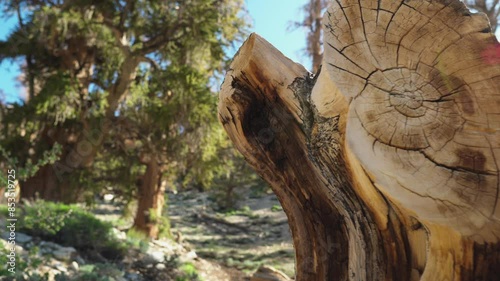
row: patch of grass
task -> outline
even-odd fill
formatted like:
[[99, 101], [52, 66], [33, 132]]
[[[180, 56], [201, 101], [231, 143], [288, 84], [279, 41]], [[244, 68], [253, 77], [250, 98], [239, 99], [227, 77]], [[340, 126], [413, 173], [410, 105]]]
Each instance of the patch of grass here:
[[172, 239], [171, 227], [169, 218], [165, 216], [156, 216], [154, 210], [150, 210], [149, 220], [152, 221], [156, 222], [158, 226], [158, 238], [165, 238]]
[[7, 217], [8, 215], [8, 208], [7, 204], [1, 204], [0, 207], [0, 216], [3, 217]]
[[149, 238], [143, 233], [132, 228], [127, 231], [127, 242], [135, 247], [140, 249], [142, 252], [146, 252], [148, 250], [149, 246]]
[[121, 217], [117, 220], [115, 220], [111, 222], [114, 227], [118, 229], [123, 229], [129, 226], [130, 226], [130, 219], [122, 217]]
[[193, 264], [188, 262], [184, 264], [179, 267], [180, 274], [181, 275], [176, 277], [176, 281], [202, 281], [202, 280], [196, 268]]
[[246, 216], [253, 219], [259, 218], [259, 216], [254, 214], [253, 213], [253, 212], [249, 206], [245, 206], [241, 208], [236, 210], [234, 209], [232, 209], [224, 213], [224, 216], [236, 216], [234, 215]]
[[271, 211], [274, 212], [278, 212], [283, 211], [283, 209], [281, 205], [274, 205], [271, 207]]
[[56, 276], [56, 281], [111, 281], [121, 279], [123, 274], [115, 265], [111, 264], [98, 263], [96, 264], [90, 264], [81, 266], [76, 276], [64, 276], [57, 278]]

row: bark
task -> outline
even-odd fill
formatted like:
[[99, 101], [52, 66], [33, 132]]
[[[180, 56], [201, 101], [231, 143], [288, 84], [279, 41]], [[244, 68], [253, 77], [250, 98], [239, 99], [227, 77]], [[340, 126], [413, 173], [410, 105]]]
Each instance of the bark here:
[[164, 203], [164, 189], [161, 180], [161, 168], [156, 158], [152, 156], [146, 165], [146, 170], [139, 184], [138, 195], [138, 205], [133, 227], [137, 230], [152, 238], [157, 238], [159, 233], [159, 226], [156, 220], [161, 217]]
[[297, 280], [498, 280], [500, 273], [500, 208], [497, 208], [500, 158], [500, 64], [492, 62], [487, 49], [498, 48], [498, 43], [490, 32], [487, 19], [481, 15], [472, 15], [460, 1], [333, 1], [325, 16], [325, 52], [322, 71], [313, 77], [301, 66], [292, 62], [255, 33], [245, 42], [234, 59], [222, 86], [219, 104], [219, 119], [237, 148], [252, 166], [272, 187], [287, 214], [296, 252]]

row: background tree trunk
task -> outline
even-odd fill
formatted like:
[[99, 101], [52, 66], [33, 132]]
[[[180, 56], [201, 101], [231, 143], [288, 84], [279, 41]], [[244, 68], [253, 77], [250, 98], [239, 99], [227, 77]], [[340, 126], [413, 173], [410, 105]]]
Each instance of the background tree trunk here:
[[156, 220], [161, 217], [164, 203], [164, 189], [161, 182], [161, 168], [156, 158], [151, 156], [146, 165], [146, 170], [138, 187], [138, 204], [136, 216], [134, 222], [133, 228], [143, 233], [152, 238], [157, 238], [159, 233], [159, 227]]
[[325, 53], [322, 70], [314, 78], [301, 66], [292, 62], [259, 36], [252, 34], [236, 55], [220, 91], [219, 118], [235, 145], [248, 161], [271, 185], [288, 217], [296, 251], [297, 273], [296, 280], [498, 280], [500, 273], [500, 208], [497, 208], [500, 158], [500, 64], [491, 62], [487, 49], [499, 47], [484, 16], [470, 14], [463, 4], [458, 1], [333, 1], [325, 17]]

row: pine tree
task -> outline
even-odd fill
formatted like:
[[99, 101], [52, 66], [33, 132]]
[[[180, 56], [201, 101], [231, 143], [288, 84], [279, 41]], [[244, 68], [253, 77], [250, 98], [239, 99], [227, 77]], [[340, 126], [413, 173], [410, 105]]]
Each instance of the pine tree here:
[[[221, 72], [227, 60], [226, 54], [235, 40], [241, 40], [246, 28], [242, 1], [219, 0], [147, 1], [142, 0], [112, 1], [79, 0], [37, 1], [5, 1], [5, 14], [18, 16], [18, 24], [6, 41], [0, 43], [0, 60], [11, 59], [22, 64], [23, 82], [29, 94], [25, 102], [9, 111], [2, 119], [3, 127], [9, 134], [0, 139], [0, 145], [15, 155], [21, 165], [39, 160], [45, 152], [58, 144], [63, 148], [59, 161], [42, 166], [36, 174], [21, 183], [21, 194], [23, 198], [39, 197], [48, 200], [73, 202], [96, 190], [94, 179], [108, 177], [102, 164], [107, 161], [122, 172], [126, 167], [117, 162], [125, 156], [134, 174], [142, 173], [136, 193], [139, 201], [139, 210], [136, 227], [155, 237], [157, 233], [154, 224], [147, 221], [161, 214], [164, 180], [169, 174], [182, 170], [201, 181], [207, 181], [216, 174], [217, 167], [196, 172], [194, 163], [187, 163], [186, 159], [203, 160], [224, 140], [212, 136], [218, 130], [215, 111], [216, 95], [212, 89], [216, 74]], [[97, 158], [101, 166], [94, 165]]]

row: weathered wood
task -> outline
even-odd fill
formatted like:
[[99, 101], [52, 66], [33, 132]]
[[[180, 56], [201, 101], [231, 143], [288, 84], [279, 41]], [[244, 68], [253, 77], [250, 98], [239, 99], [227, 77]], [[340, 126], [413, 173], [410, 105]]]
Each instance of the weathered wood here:
[[322, 70], [314, 78], [301, 66], [292, 62], [258, 35], [252, 34], [235, 57], [221, 89], [218, 116], [232, 140], [248, 161], [271, 185], [288, 216], [296, 251], [297, 280], [500, 280], [500, 223], [499, 192], [500, 140], [500, 66], [491, 55], [499, 46], [484, 15], [470, 13], [459, 0], [423, 1], [362, 1], [333, 1], [325, 16], [325, 52]]

